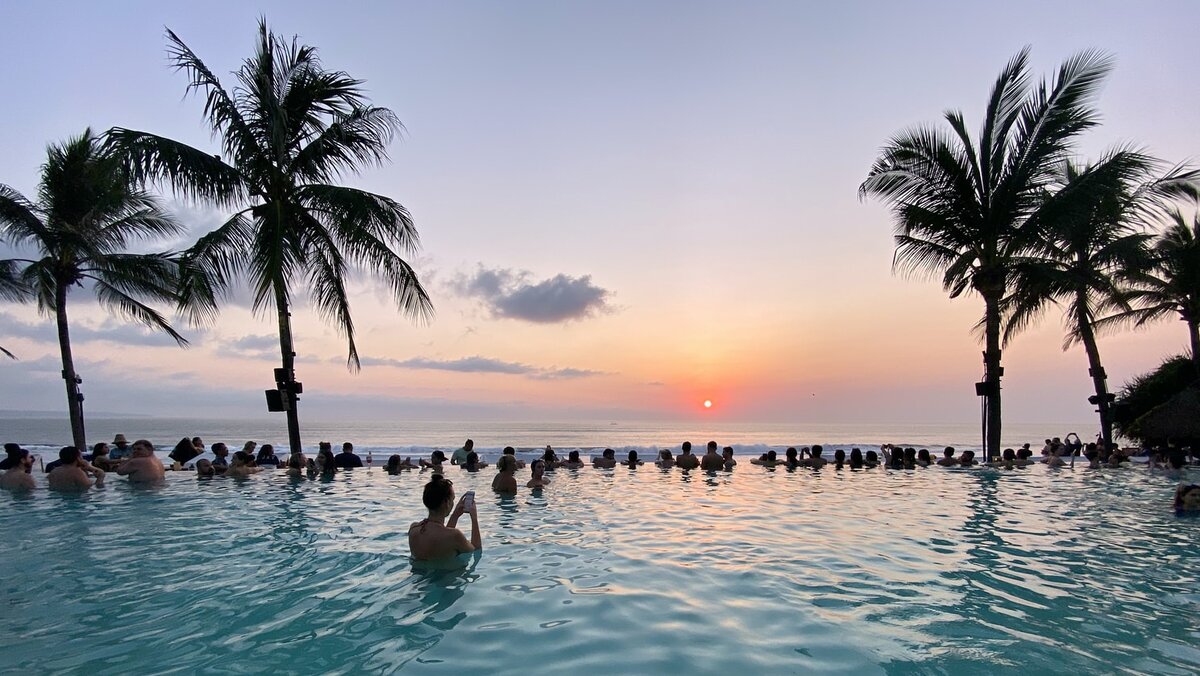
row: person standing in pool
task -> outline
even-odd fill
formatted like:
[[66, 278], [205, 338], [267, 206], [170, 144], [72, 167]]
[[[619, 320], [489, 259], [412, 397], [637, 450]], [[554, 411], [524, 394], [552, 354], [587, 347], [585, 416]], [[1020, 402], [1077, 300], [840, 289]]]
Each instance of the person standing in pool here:
[[705, 471], [719, 471], [723, 469], [724, 465], [724, 461], [722, 457], [718, 452], [718, 446], [716, 441], [711, 441], [707, 443], [706, 453], [700, 461], [700, 468]]
[[700, 463], [699, 458], [692, 453], [692, 446], [690, 441], [685, 441], [681, 447], [682, 452], [675, 460], [675, 464], [682, 469], [689, 470], [699, 467]]
[[606, 448], [603, 453], [601, 458], [593, 458], [593, 467], [599, 469], [608, 469], [615, 468], [616, 464], [615, 457], [615, 451], [610, 448]]
[[19, 491], [32, 490], [37, 486], [31, 472], [33, 464], [33, 457], [29, 451], [18, 446], [16, 449], [8, 451], [9, 467], [0, 478], [0, 489]]
[[334, 459], [334, 463], [338, 469], [350, 469], [363, 467], [363, 463], [360, 457], [354, 453], [354, 448], [352, 443], [347, 441], [343, 443], [342, 450]]
[[127, 476], [131, 483], [145, 484], [165, 481], [165, 473], [163, 465], [154, 455], [154, 447], [148, 440], [138, 439], [131, 447], [131, 457], [118, 465], [116, 471], [118, 475]]
[[728, 446], [723, 449], [722, 455], [723, 463], [723, 469], [726, 471], [732, 471], [737, 464], [737, 462], [734, 456], [734, 449]]
[[[475, 502], [467, 503], [465, 496], [455, 506], [452, 482], [435, 473], [424, 489], [422, 501], [429, 511], [427, 519], [411, 524], [408, 533], [410, 552], [415, 560], [433, 560], [446, 558], [482, 549], [482, 544]], [[465, 513], [469, 515], [472, 523], [470, 541], [457, 527], [458, 519]]]
[[[77, 448], [69, 446], [60, 450], [59, 457], [63, 464], [56, 468], [48, 474], [48, 486], [51, 490], [60, 491], [84, 491], [94, 486], [103, 486], [104, 472], [86, 464], [82, 459], [82, 455]], [[89, 472], [95, 479], [94, 483], [88, 476]]]
[[129, 456], [132, 450], [124, 434], [116, 434], [112, 443], [112, 447], [110, 450], [109, 461], [115, 461], [120, 460]]
[[509, 455], [502, 455], [496, 463], [497, 473], [493, 480], [492, 485], [493, 491], [503, 494], [515, 494], [517, 491], [517, 486], [515, 478], [516, 464], [516, 457]]
[[579, 469], [585, 466], [580, 457], [579, 450], [571, 450], [568, 455], [568, 459], [560, 463], [560, 468], [573, 469]]
[[474, 443], [473, 440], [468, 438], [465, 442], [463, 447], [454, 451], [450, 458], [451, 465], [458, 465], [465, 464], [468, 456], [473, 450]]
[[527, 482], [526, 487], [531, 488], [539, 488], [548, 486], [550, 482], [544, 478], [546, 464], [544, 460], [540, 459], [536, 459], [530, 465], [532, 478]]

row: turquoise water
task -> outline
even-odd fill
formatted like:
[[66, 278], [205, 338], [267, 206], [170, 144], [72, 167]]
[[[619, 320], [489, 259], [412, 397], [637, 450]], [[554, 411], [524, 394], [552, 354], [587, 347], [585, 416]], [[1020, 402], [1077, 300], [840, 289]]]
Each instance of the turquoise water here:
[[1194, 673], [1200, 669], [1200, 583], [1196, 575], [1200, 520], [1173, 517], [1168, 504], [1176, 482], [1141, 467], [1107, 471], [1030, 469], [1012, 471], [923, 469], [907, 471], [766, 470], [743, 463], [734, 472], [709, 474], [649, 469], [557, 471], [545, 490], [500, 500], [487, 490], [492, 474], [450, 470], [457, 490], [477, 489], [484, 551], [444, 570], [415, 566], [408, 558], [406, 526], [424, 516], [419, 489], [427, 477], [356, 470], [327, 481], [289, 480], [280, 473], [204, 482], [178, 472], [161, 488], [136, 490], [121, 480], [82, 496], [0, 494], [0, 529], [5, 565], [0, 587], [1, 672], [110, 674], [155, 672], [422, 673], [1047, 673]]

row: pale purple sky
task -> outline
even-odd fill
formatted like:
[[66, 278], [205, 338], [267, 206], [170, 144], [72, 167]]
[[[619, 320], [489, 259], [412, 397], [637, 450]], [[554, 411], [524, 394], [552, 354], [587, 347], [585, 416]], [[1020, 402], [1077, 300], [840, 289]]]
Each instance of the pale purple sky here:
[[[93, 126], [142, 128], [211, 149], [199, 99], [183, 97], [186, 78], [166, 67], [164, 25], [179, 34], [219, 75], [234, 70], [252, 48], [257, 17], [319, 49], [326, 65], [364, 79], [374, 103], [395, 109], [408, 131], [391, 149], [394, 162], [347, 181], [395, 197], [413, 212], [424, 242], [418, 265], [434, 298], [438, 317], [426, 327], [399, 318], [364, 279], [354, 285], [364, 371], [347, 374], [339, 338], [306, 311], [296, 316], [307, 415], [334, 416], [593, 418], [712, 416], [719, 420], [960, 422], [978, 419], [979, 347], [968, 331], [982, 311], [978, 299], [947, 300], [936, 283], [891, 276], [891, 222], [880, 204], [859, 202], [856, 191], [879, 147], [895, 132], [960, 107], [974, 130], [993, 79], [1009, 58], [1028, 43], [1040, 76], [1080, 49], [1100, 48], [1118, 60], [1099, 102], [1105, 121], [1079, 148], [1086, 159], [1117, 143], [1134, 142], [1172, 163], [1200, 155], [1195, 35], [1200, 6], [1190, 2], [828, 3], [603, 2], [589, 3], [101, 3], [7, 2], [0, 5], [0, 85], [6, 93], [0, 181], [32, 195], [46, 144]], [[273, 321], [234, 304], [185, 351], [109, 319], [82, 295], [72, 299], [79, 361], [91, 410], [161, 414], [258, 415], [274, 364]], [[1061, 352], [1061, 317], [1053, 313], [1006, 351], [1006, 419], [1033, 422], [1089, 419], [1087, 365], [1081, 350]], [[0, 365], [0, 409], [60, 409], [63, 397], [52, 324], [30, 308], [0, 306], [0, 342], [22, 358]], [[1108, 337], [1100, 344], [1115, 386], [1186, 345], [1180, 322], [1166, 322], [1148, 331]], [[220, 221], [219, 212], [181, 204], [178, 214], [198, 233]], [[128, 383], [137, 381], [147, 394], [130, 400]]]

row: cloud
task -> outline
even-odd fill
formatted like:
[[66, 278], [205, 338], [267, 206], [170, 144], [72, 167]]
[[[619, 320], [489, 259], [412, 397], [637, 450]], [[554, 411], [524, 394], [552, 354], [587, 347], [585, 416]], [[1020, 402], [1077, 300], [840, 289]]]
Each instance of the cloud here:
[[541, 380], [576, 379], [606, 374], [602, 372], [572, 368], [543, 368], [516, 362], [510, 362], [479, 356], [473, 356], [452, 360], [437, 360], [420, 357], [403, 360], [367, 357], [361, 359], [362, 366], [383, 366], [399, 368], [436, 370], [466, 373], [491, 373], [515, 375], [522, 375]]
[[451, 289], [462, 296], [481, 300], [494, 317], [513, 319], [535, 323], [558, 323], [587, 318], [611, 310], [608, 302], [611, 292], [592, 283], [591, 276], [572, 277], [561, 273], [551, 278], [540, 281], [531, 281], [531, 273], [500, 269], [488, 269], [480, 265], [472, 276], [461, 274], [449, 284]]
[[[145, 346], [176, 346], [175, 341], [165, 333], [148, 329], [137, 323], [126, 322], [108, 318], [95, 327], [81, 321], [70, 325], [71, 344], [89, 342], [108, 342], [126, 345]], [[0, 336], [24, 338], [40, 342], [57, 345], [58, 341], [56, 325], [48, 318], [43, 322], [29, 323], [8, 313], [0, 312]], [[196, 337], [204, 335], [204, 330], [190, 330], [176, 324], [175, 328], [194, 345], [200, 341]]]

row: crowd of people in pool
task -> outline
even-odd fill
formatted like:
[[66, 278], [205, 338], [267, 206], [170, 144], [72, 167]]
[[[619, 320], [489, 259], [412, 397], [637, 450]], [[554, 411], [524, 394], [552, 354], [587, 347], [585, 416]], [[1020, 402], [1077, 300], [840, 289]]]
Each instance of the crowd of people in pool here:
[[[97, 443], [87, 455], [72, 447], [62, 447], [57, 460], [43, 466], [49, 490], [80, 491], [103, 485], [106, 474], [112, 472], [127, 477], [131, 483], [150, 484], [163, 481], [167, 470], [193, 470], [200, 480], [221, 476], [246, 478], [267, 469], [281, 469], [289, 476], [313, 479], [334, 476], [338, 471], [365, 466], [351, 442], [343, 442], [341, 452], [335, 455], [330, 442], [320, 442], [316, 455], [311, 458], [300, 452], [278, 457], [272, 445], [247, 441], [241, 450], [231, 453], [225, 443], [215, 443], [208, 449], [200, 437], [184, 438], [166, 455], [172, 464], [168, 469], [156, 456], [154, 444], [142, 438], [131, 443], [120, 433], [111, 444]], [[1011, 470], [1039, 463], [1051, 467], [1074, 466], [1078, 456], [1092, 469], [1120, 467], [1130, 462], [1131, 452], [1097, 443], [1084, 444], [1075, 433], [1046, 440], [1037, 458], [1029, 444], [1004, 450], [998, 459], [981, 463], [972, 451], [946, 447], [936, 459], [929, 450], [885, 444], [879, 450], [839, 449], [827, 458], [821, 445], [787, 448], [781, 458], [774, 449], [746, 461], [761, 467], [866, 470], [881, 468], [908, 470], [926, 467], [973, 468], [983, 466]], [[446, 506], [453, 498], [452, 482], [445, 477], [447, 464], [472, 473], [488, 467], [469, 439], [449, 456], [435, 449], [428, 460], [390, 455], [382, 469], [393, 476], [409, 470], [430, 471], [434, 478], [425, 486], [425, 502], [431, 513], [419, 530], [439, 542], [467, 543], [465, 536], [452, 537], [438, 528], [453, 529], [459, 515], [472, 512], [473, 505]], [[541, 456], [528, 463], [531, 476], [524, 486], [536, 489], [550, 484], [545, 472], [558, 469], [637, 467], [648, 464], [633, 449], [619, 462], [611, 447], [585, 462], [577, 449], [562, 458], [548, 445]], [[651, 461], [657, 468], [708, 471], [732, 471], [738, 464], [732, 447], [721, 448], [710, 440], [703, 455], [693, 453], [691, 442], [684, 442], [678, 455], [665, 448]], [[16, 443], [6, 443], [6, 458], [0, 461], [0, 489], [29, 490], [37, 487], [32, 475], [35, 457]], [[1161, 469], [1174, 478], [1185, 478], [1185, 465], [1200, 458], [1200, 447], [1170, 444], [1146, 450], [1150, 469]], [[509, 445], [496, 462], [492, 489], [502, 495], [518, 492], [516, 471], [527, 466]], [[1178, 513], [1200, 512], [1200, 484], [1179, 485], [1172, 505]], [[367, 452], [366, 467], [374, 463], [371, 453]]]

